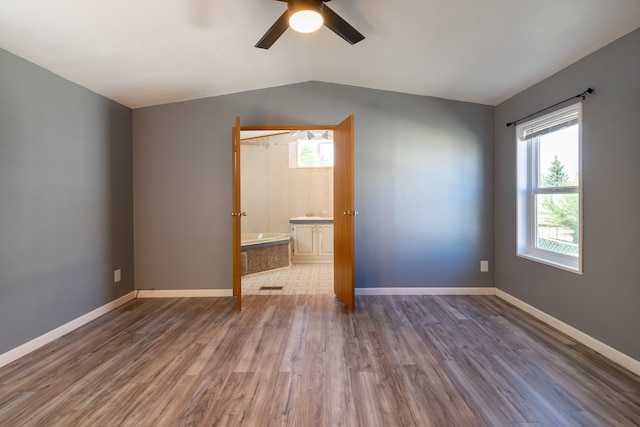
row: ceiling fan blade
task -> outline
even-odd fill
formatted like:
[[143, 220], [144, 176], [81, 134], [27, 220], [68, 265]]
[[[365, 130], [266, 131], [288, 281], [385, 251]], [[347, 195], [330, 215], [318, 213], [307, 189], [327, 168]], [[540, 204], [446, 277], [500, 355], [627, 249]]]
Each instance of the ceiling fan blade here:
[[324, 25], [346, 41], [352, 45], [366, 38], [352, 26], [332, 10], [325, 4], [323, 7], [323, 13]]
[[269, 49], [281, 35], [285, 32], [288, 27], [288, 11], [285, 11], [276, 21], [271, 27], [263, 36], [254, 47], [265, 49]]

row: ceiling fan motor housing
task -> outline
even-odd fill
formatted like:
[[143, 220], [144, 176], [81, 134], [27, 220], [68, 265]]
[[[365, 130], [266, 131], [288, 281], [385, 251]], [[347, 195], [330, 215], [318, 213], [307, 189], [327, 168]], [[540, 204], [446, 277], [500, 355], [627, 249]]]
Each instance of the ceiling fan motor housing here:
[[295, 13], [302, 10], [310, 10], [315, 11], [322, 15], [323, 0], [288, 0], [287, 5], [289, 16], [291, 16]]

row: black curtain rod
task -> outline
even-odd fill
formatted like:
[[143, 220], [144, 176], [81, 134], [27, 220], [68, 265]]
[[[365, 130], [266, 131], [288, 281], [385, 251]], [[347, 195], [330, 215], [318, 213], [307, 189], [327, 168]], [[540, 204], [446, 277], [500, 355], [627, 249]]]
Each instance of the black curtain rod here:
[[536, 115], [547, 110], [562, 104], [573, 99], [582, 97], [583, 101], [588, 93], [589, 95], [595, 91], [591, 88], [589, 88], [583, 92], [579, 94], [566, 99], [548, 107], [542, 109], [536, 112], [506, 124], [507, 127], [514, 125], [521, 121]]

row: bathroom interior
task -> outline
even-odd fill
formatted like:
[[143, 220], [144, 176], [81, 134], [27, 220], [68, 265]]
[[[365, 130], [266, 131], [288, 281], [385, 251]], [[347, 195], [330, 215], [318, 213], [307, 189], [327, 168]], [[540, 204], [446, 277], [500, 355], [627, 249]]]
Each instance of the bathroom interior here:
[[329, 130], [303, 130], [299, 131], [241, 131], [241, 207], [248, 214], [242, 218], [241, 229], [242, 291], [244, 295], [303, 294], [333, 294], [333, 132]]

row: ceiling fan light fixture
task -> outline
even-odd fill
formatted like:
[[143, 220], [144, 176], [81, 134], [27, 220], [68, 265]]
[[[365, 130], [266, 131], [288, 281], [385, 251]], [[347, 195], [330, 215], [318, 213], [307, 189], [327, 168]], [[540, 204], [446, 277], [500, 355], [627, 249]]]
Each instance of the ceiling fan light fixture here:
[[287, 3], [287, 9], [273, 24], [262, 37], [255, 46], [256, 48], [269, 49], [287, 29], [291, 28], [295, 31], [300, 32], [312, 32], [324, 26], [336, 34], [348, 43], [352, 45], [362, 41], [365, 37], [324, 3], [330, 0], [278, 0]]
[[310, 33], [316, 31], [322, 27], [324, 23], [322, 12], [322, 1], [289, 1], [289, 26], [295, 31], [303, 33]]

